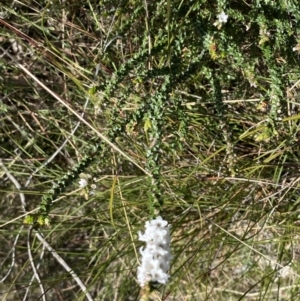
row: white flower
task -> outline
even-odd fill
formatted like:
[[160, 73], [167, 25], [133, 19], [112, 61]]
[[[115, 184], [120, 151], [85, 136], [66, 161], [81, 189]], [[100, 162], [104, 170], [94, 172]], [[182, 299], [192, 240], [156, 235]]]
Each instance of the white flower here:
[[217, 15], [217, 16], [219, 23], [227, 23], [228, 17], [228, 15], [227, 15], [223, 12]]
[[137, 274], [137, 278], [140, 285], [142, 287], [149, 282], [157, 282], [162, 284], [166, 284], [170, 276], [168, 273], [167, 273], [170, 267], [170, 262], [172, 258], [170, 251], [170, 226], [167, 221], [163, 220], [159, 215], [156, 219], [146, 222], [145, 227], [145, 232], [143, 235], [140, 231], [138, 234], [140, 241], [146, 242], [146, 247], [140, 249], [141, 257], [141, 266], [138, 267]]
[[79, 183], [79, 187], [82, 188], [86, 187], [88, 183], [87, 180], [82, 178], [83, 179], [80, 179]]

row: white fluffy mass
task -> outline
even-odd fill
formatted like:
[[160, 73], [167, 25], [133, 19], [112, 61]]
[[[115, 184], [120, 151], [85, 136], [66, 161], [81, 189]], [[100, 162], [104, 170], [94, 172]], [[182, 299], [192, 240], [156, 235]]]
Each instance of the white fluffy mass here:
[[146, 242], [146, 247], [140, 249], [141, 256], [141, 264], [138, 268], [137, 273], [137, 278], [140, 285], [142, 287], [149, 282], [157, 282], [162, 284], [166, 284], [170, 276], [168, 273], [170, 266], [170, 262], [172, 258], [170, 251], [170, 226], [167, 221], [164, 220], [159, 216], [155, 219], [146, 222], [145, 227], [145, 233], [143, 234], [140, 232], [138, 233], [140, 241]]

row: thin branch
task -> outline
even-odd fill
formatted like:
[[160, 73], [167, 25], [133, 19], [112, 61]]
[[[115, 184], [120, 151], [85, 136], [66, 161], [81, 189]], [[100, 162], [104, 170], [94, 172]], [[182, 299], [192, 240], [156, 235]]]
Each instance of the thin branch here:
[[2, 167], [2, 168], [11, 182], [12, 182], [18, 191], [20, 198], [23, 211], [26, 212], [26, 203], [24, 194], [20, 191], [21, 187], [21, 186], [14, 176], [11, 174], [3, 163], [3, 162], [0, 158], [0, 167]]
[[[32, 173], [26, 182], [24, 186], [27, 187], [30, 183], [32, 179], [32, 178], [37, 172], [43, 168], [48, 164], [58, 155], [69, 140], [73, 137], [81, 122], [80, 119], [72, 131], [65, 140], [59, 148], [41, 165]], [[80, 116], [83, 118], [84, 116], [84, 112], [89, 102], [89, 98], [88, 96], [84, 105], [83, 111]]]
[[[5, 54], [16, 64], [16, 66], [19, 68], [24, 72], [32, 79], [41, 87], [57, 100], [71, 112], [83, 123], [86, 125], [104, 141], [115, 150], [125, 158], [131, 162], [135, 165], [146, 174], [151, 177], [152, 177], [152, 175], [126, 154], [116, 145], [113, 143], [105, 136], [101, 133], [86, 120], [75, 110], [63, 99], [45, 85], [35, 76], [25, 67], [19, 63], [8, 53]], [[4, 52], [6, 51], [0, 46], [0, 49]]]
[[[34, 274], [31, 278], [31, 279], [26, 289], [26, 291], [24, 295], [23, 300], [24, 301], [28, 300], [27, 297], [29, 293], [30, 288], [35, 278], [35, 276]], [[45, 249], [46, 249], [44, 245], [42, 243], [42, 250], [40, 255], [39, 262], [36, 266], [37, 271], [38, 270], [40, 266], [45, 253]]]
[[36, 236], [39, 240], [48, 250], [52, 255], [67, 272], [71, 275], [74, 280], [78, 285], [84, 293], [88, 301], [93, 301], [93, 299], [89, 292], [88, 292], [86, 287], [79, 277], [78, 276], [70, 266], [65, 262], [63, 258], [59, 256], [57, 252], [51, 246], [43, 237], [42, 233], [39, 231], [35, 233]]
[[[40, 231], [34, 230], [36, 236], [39, 240], [47, 249], [64, 269], [69, 273], [85, 295], [88, 301], [94, 301], [92, 297], [84, 284], [78, 276], [68, 265], [57, 253], [45, 239]], [[26, 203], [24, 194], [20, 191], [21, 186], [17, 180], [7, 169], [3, 163], [1, 159], [0, 160], [0, 165], [6, 174], [7, 176], [19, 191], [19, 194], [24, 212], [27, 213], [26, 210]]]
[[[29, 258], [30, 263], [35, 277], [39, 285], [42, 295], [42, 299], [43, 301], [47, 301], [47, 300], [44, 287], [40, 279], [40, 277], [37, 268], [36, 268], [32, 254], [31, 245], [30, 240], [31, 242], [32, 227], [33, 226], [31, 226], [28, 232], [27, 241], [27, 250]], [[26, 300], [26, 297], [24, 297], [23, 300], [24, 301]], [[30, 287], [29, 285], [28, 287]]]
[[3, 283], [7, 278], [10, 274], [14, 266], [15, 262], [15, 248], [17, 243], [20, 236], [20, 234], [24, 226], [22, 225], [18, 233], [15, 238], [13, 245], [11, 249], [8, 253], [6, 257], [2, 263], [1, 263], [0, 267], [2, 267], [5, 262], [10, 255], [11, 254], [12, 254], [11, 259], [11, 263], [9, 269], [6, 274], [0, 281], [0, 283]]

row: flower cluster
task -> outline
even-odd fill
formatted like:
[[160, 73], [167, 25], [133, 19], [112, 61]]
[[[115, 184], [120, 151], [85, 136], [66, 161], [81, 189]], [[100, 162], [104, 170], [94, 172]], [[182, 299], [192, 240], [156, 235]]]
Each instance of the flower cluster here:
[[141, 264], [138, 268], [137, 273], [137, 278], [139, 283], [141, 287], [144, 287], [147, 283], [152, 282], [157, 282], [162, 284], [166, 284], [170, 276], [169, 277], [168, 271], [170, 267], [170, 262], [172, 258], [170, 251], [170, 226], [167, 221], [164, 220], [159, 216], [155, 219], [146, 222], [145, 229], [145, 233], [143, 234], [139, 231], [139, 240], [146, 242], [146, 247], [139, 250], [142, 256], [141, 260]]

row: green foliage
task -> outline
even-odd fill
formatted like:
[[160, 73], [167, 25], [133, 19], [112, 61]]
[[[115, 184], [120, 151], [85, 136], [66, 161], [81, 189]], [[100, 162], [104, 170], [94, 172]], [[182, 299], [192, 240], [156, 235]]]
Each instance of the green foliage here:
[[[297, 264], [299, 205], [298, 172], [299, 109], [299, 31], [300, 13], [297, 1], [224, 1], [116, 1], [112, 0], [90, 1], [28, 1], [5, 3], [0, 9], [0, 89], [3, 93], [0, 103], [0, 157], [11, 174], [18, 180], [22, 187], [18, 190], [3, 171], [1, 175], [1, 198], [3, 254], [9, 254], [22, 220], [25, 228], [39, 231], [69, 263], [91, 292], [95, 300], [137, 300], [139, 289], [134, 279], [139, 256], [136, 234], [150, 217], [160, 214], [172, 224], [174, 262], [166, 291], [158, 287], [164, 300], [242, 300], [293, 300], [298, 283]], [[54, 257], [43, 257], [39, 243], [34, 240], [30, 243], [36, 259], [41, 256], [40, 273], [50, 299], [83, 300], [85, 295], [74, 287], [69, 273], [58, 268]], [[22, 231], [16, 254], [21, 270], [13, 270], [6, 281], [8, 288], [0, 288], [13, 301], [16, 297], [12, 288], [30, 284], [33, 298], [40, 298], [39, 287], [30, 281], [31, 268], [23, 254], [27, 239]], [[84, 119], [117, 147], [113, 149], [83, 122], [74, 133], [78, 118], [20, 69], [21, 64], [80, 114], [84, 111]], [[84, 171], [88, 186], [80, 188], [77, 181]], [[19, 190], [26, 196], [25, 216], [19, 200]], [[217, 19], [222, 12], [229, 16], [226, 23]], [[9, 262], [4, 260], [3, 271], [9, 270]], [[282, 277], [283, 265], [290, 274]]]

